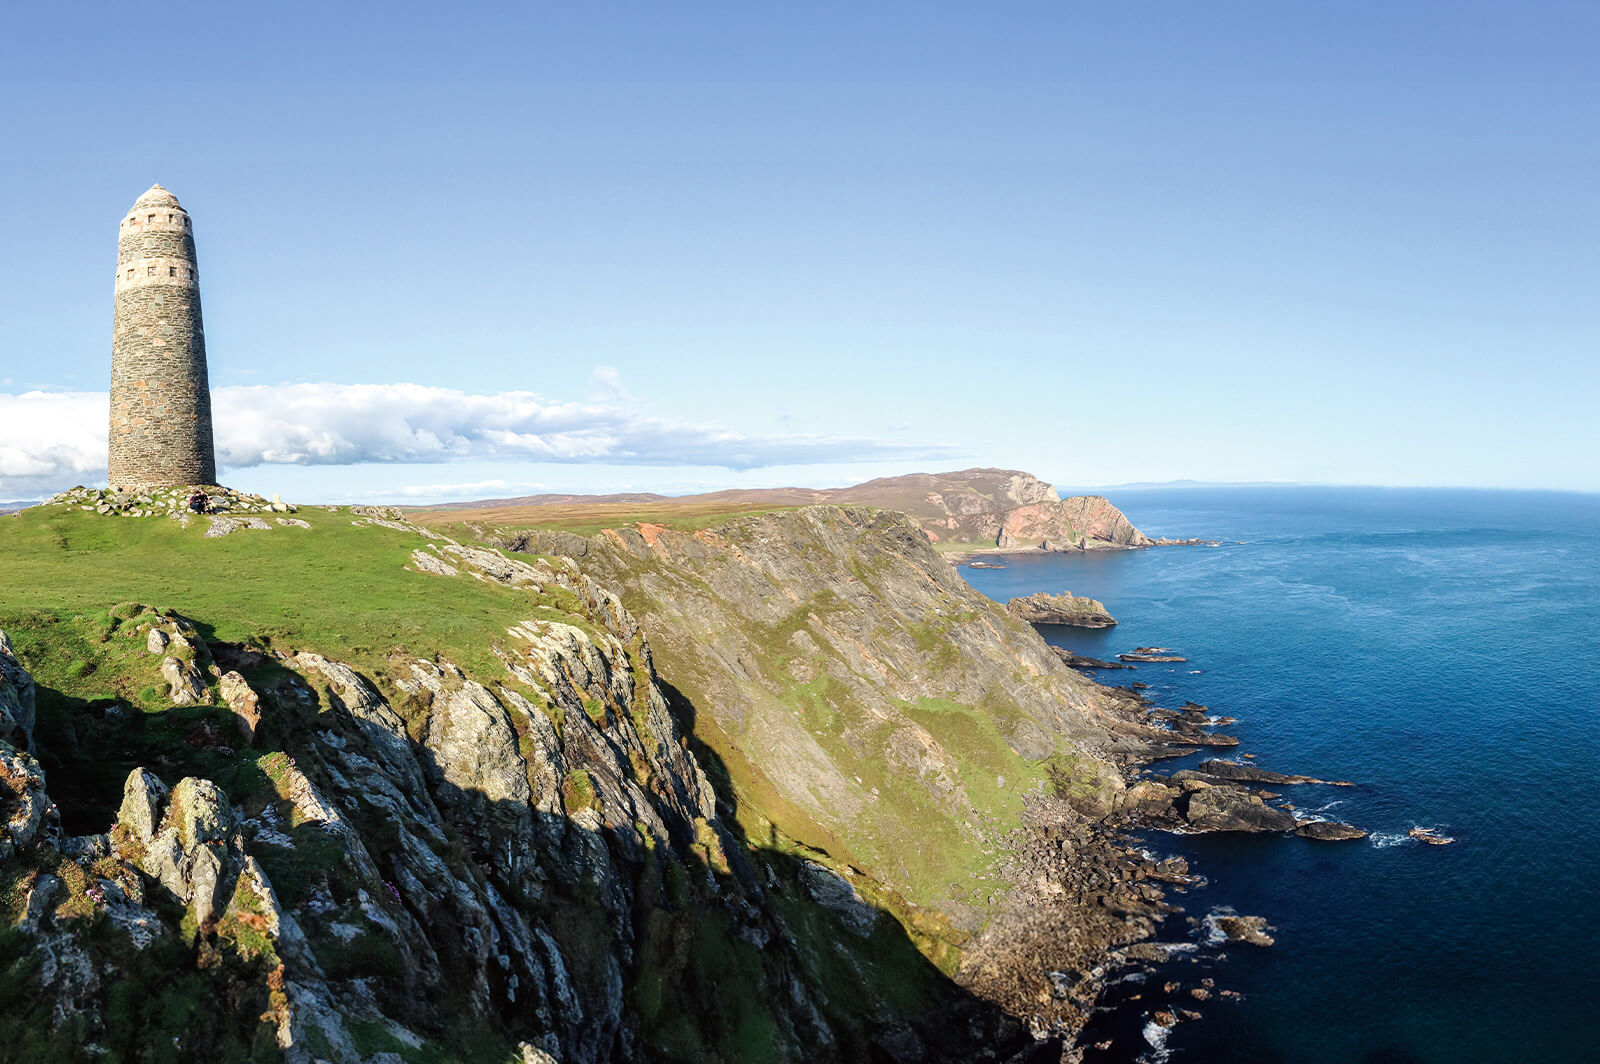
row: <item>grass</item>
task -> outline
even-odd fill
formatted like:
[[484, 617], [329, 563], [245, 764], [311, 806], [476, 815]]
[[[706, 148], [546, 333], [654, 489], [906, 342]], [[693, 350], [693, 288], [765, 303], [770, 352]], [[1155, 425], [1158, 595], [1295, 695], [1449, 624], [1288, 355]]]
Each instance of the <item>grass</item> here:
[[244, 530], [216, 539], [203, 539], [204, 520], [185, 528], [166, 518], [116, 519], [48, 505], [0, 519], [0, 628], [23, 627], [42, 614], [60, 618], [101, 613], [117, 602], [142, 602], [194, 618], [207, 639], [268, 645], [289, 652], [308, 648], [374, 675], [384, 672], [386, 656], [395, 649], [446, 656], [468, 671], [496, 677], [505, 671], [489, 650], [535, 603], [530, 593], [466, 578], [446, 578], [407, 571], [410, 552], [424, 544], [414, 534], [367, 525], [353, 526], [351, 514], [307, 508], [296, 515], [312, 524], [311, 530], [277, 526], [270, 531]]
[[417, 523], [460, 538], [473, 536], [470, 526], [487, 525], [502, 528], [555, 530], [585, 536], [642, 522], [682, 531], [694, 532], [715, 526], [737, 517], [771, 513], [796, 508], [791, 506], [730, 505], [725, 502], [669, 502], [656, 503], [570, 503], [529, 506], [486, 507], [469, 509], [433, 508], [409, 511], [407, 516]]
[[991, 551], [996, 551], [996, 542], [992, 539], [964, 542], [944, 541], [934, 542], [934, 549], [941, 553], [973, 553]]

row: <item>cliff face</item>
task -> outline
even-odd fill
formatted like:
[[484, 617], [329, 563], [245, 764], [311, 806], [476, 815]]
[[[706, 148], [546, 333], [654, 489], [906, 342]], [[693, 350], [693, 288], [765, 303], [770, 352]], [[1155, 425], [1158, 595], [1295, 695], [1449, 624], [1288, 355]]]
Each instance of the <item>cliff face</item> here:
[[496, 525], [582, 528], [586, 531], [643, 521], [677, 524], [736, 512], [816, 505], [862, 505], [909, 514], [936, 544], [971, 549], [983, 548], [1073, 550], [1142, 547], [1152, 543], [1105, 499], [1094, 495], [1061, 500], [1055, 488], [1027, 472], [990, 468], [884, 478], [845, 488], [736, 490], [670, 499], [654, 496], [542, 496], [459, 504], [418, 517], [435, 525], [462, 519]]
[[1126, 516], [1106, 499], [1098, 496], [1078, 496], [1063, 500], [1020, 507], [1001, 515], [995, 539], [996, 546], [1003, 548], [1035, 547], [1056, 550], [1151, 546], [1153, 541], [1133, 526]]
[[[1127, 804], [1116, 759], [1152, 740], [1102, 688], [1064, 668], [1032, 629], [965, 585], [905, 514], [828, 505], [738, 519], [693, 534], [645, 524], [595, 535], [523, 534], [511, 556], [414, 527], [393, 511], [308, 509], [271, 524], [106, 514], [67, 499], [0, 522], [0, 913], [0, 1042], [30, 1060], [75, 1060], [87, 1045], [114, 1059], [479, 1062], [1001, 1060], [1040, 1039], [1070, 1042], [1097, 990], [1105, 950], [1151, 934], [1157, 910], [1100, 823]], [[1069, 994], [1053, 991], [1064, 965], [1077, 972]]]
[[828, 502], [855, 502], [902, 511], [914, 517], [934, 542], [1017, 549], [1032, 548], [1063, 550], [1145, 547], [1152, 544], [1110, 501], [1096, 495], [1060, 499], [1054, 487], [1027, 473], [1012, 470], [976, 469], [953, 473], [921, 474], [872, 482], [828, 493]]
[[973, 469], [958, 472], [914, 475], [871, 481], [854, 487], [826, 492], [817, 502], [858, 503], [910, 513], [935, 543], [954, 543], [1015, 549], [1032, 548], [1063, 550], [1150, 546], [1151, 542], [1110, 501], [1094, 495], [1060, 499], [1054, 487], [1023, 471], [997, 469]]
[[[831, 548], [865, 574], [902, 564], [849, 549], [853, 537], [920, 544], [918, 586], [875, 582], [912, 614], [937, 600], [955, 624], [963, 595], [913, 526], [859, 512], [738, 539], [759, 567], [717, 579], [727, 601], [684, 601], [686, 616], [741, 625], [751, 643], [720, 642], [718, 661], [750, 671], [752, 694], [732, 712], [773, 731], [771, 748], [748, 748], [816, 818], [844, 802], [845, 845], [884, 870], [882, 883], [756, 816], [744, 819], [726, 767], [688, 731], [701, 708], [659, 677], [647, 625], [571, 560], [519, 559], [420, 532], [391, 516], [302, 513], [306, 529], [237, 532], [219, 541], [164, 520], [142, 527], [211, 580], [231, 575], [233, 590], [193, 617], [145, 605], [18, 609], [17, 602], [52, 602], [51, 554], [92, 539], [101, 555], [77, 574], [80, 591], [136, 543], [131, 522], [70, 510], [0, 528], [10, 557], [0, 651], [0, 968], [6, 975], [0, 1042], [31, 1060], [73, 1059], [92, 1045], [119, 1059], [244, 1059], [306, 1062], [483, 1061], [997, 1059], [1029, 1040], [1022, 1027], [946, 978], [955, 961], [893, 888], [931, 883], [910, 848], [904, 875], [875, 837], [870, 807], [908, 790], [932, 817], [927, 835], [982, 847], [992, 772], [1013, 772], [1012, 744], [1041, 757], [1097, 735], [1078, 684], [1032, 647], [1000, 668], [916, 673], [918, 628], [879, 632], [899, 650], [873, 655], [864, 592], [820, 627], [764, 598], [817, 568], [805, 556]], [[297, 637], [333, 589], [296, 580], [293, 612], [259, 617], [267, 636], [240, 636], [241, 617], [217, 603], [250, 601], [249, 573], [270, 556], [280, 573], [325, 549], [365, 587], [386, 586], [512, 618], [474, 644], [392, 627], [375, 648], [344, 642], [346, 661]], [[829, 645], [787, 655], [795, 706], [826, 716], [830, 681], [849, 693], [877, 681], [895, 693], [871, 704], [891, 716], [806, 735], [762, 715], [766, 645]], [[989, 728], [946, 699], [993, 690], [1027, 703]], [[700, 579], [699, 539], [673, 555], [683, 587]], [[945, 718], [976, 731], [959, 755], [939, 745]], [[635, 531], [602, 540], [623, 566], [646, 537]], [[854, 779], [887, 749], [890, 763], [865, 783]], [[937, 698], [924, 697], [935, 674], [956, 683]], [[989, 609], [977, 626], [1016, 627]], [[837, 673], [817, 656], [857, 659]], [[459, 607], [436, 621], [464, 624]], [[905, 829], [897, 811], [881, 830]]]
[[[696, 709], [695, 727], [725, 764], [737, 794], [784, 834], [848, 862], [910, 900], [969, 930], [983, 923], [997, 837], [1014, 827], [1027, 795], [1044, 793], [1051, 775], [1080, 780], [1091, 805], [1113, 796], [1121, 779], [1101, 754], [1116, 726], [1098, 686], [1065, 668], [1031, 628], [973, 590], [937, 555], [914, 521], [899, 513], [829, 506], [738, 519], [696, 534], [645, 526], [608, 532], [578, 543], [583, 568], [614, 589], [650, 632], [663, 674]], [[533, 534], [516, 543], [523, 551], [574, 550], [573, 538]]]

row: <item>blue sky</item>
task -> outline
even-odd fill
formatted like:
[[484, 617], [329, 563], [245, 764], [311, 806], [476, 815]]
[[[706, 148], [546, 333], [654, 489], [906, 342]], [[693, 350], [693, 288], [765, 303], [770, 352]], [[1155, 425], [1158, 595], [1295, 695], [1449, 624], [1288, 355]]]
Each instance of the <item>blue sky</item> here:
[[103, 432], [116, 224], [130, 202], [156, 180], [174, 191], [195, 218], [211, 368], [228, 483], [302, 499], [468, 497], [542, 490], [679, 490], [782, 483], [833, 484], [925, 468], [1022, 467], [1066, 486], [1181, 478], [1598, 489], [1600, 189], [1600, 7], [1590, 4], [1056, 4], [275, 5], [9, 6], [0, 19], [0, 156], [10, 187], [0, 239], [0, 499], [92, 479]]

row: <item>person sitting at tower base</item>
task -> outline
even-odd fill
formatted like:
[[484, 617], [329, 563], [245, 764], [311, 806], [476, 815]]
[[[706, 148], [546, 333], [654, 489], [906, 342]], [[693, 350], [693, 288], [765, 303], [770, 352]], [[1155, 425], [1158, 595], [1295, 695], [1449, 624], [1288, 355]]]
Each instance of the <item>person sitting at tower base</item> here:
[[203, 490], [197, 489], [190, 497], [188, 501], [188, 508], [198, 514], [207, 514], [213, 511], [208, 497]]

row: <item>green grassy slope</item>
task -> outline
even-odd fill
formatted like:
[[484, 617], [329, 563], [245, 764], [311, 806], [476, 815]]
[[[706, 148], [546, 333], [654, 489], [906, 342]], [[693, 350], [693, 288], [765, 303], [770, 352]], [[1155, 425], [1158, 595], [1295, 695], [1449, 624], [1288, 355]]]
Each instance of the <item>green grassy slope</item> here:
[[288, 652], [307, 648], [375, 673], [383, 672], [385, 655], [397, 647], [446, 655], [466, 669], [476, 665], [489, 676], [504, 672], [489, 647], [504, 638], [505, 628], [529, 615], [529, 592], [479, 582], [431, 579], [406, 569], [411, 551], [424, 544], [416, 534], [360, 523], [348, 511], [302, 510], [295, 516], [312, 524], [310, 529], [274, 525], [270, 531], [246, 530], [215, 539], [203, 539], [203, 518], [186, 529], [166, 518], [115, 518], [45, 505], [0, 521], [0, 628], [23, 626], [34, 616], [66, 617], [127, 601], [140, 602], [198, 619], [216, 640], [257, 640]]

